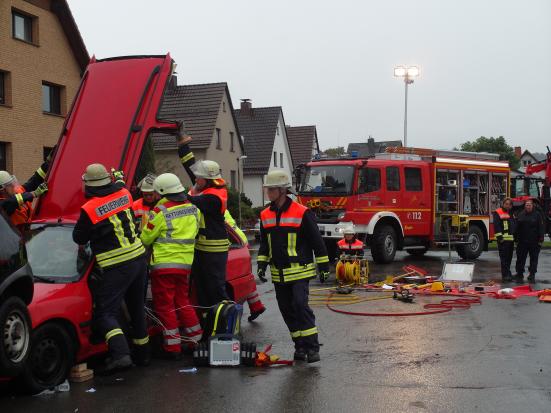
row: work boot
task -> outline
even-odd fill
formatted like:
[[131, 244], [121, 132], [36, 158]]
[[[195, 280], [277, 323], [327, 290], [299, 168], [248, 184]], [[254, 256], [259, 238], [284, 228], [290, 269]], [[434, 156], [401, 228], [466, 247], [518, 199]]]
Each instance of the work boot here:
[[510, 275], [508, 276], [506, 276], [502, 277], [502, 283], [508, 283], [513, 281], [513, 277]]
[[515, 278], [515, 282], [520, 284], [523, 283], [524, 277], [523, 279], [523, 275], [519, 274], [516, 274]]
[[253, 312], [249, 315], [248, 320], [250, 322], [254, 321], [257, 318], [263, 313], [265, 312], [266, 308], [264, 307], [263, 306], [260, 310]]
[[305, 361], [307, 360], [307, 356], [306, 352], [302, 349], [296, 349], [294, 353], [294, 360], [299, 361]]
[[535, 274], [530, 274], [527, 278], [527, 280], [530, 284], [534, 284], [535, 282]]
[[307, 359], [308, 363], [320, 362], [320, 356], [318, 351], [313, 350], [309, 350], [307, 354]]
[[104, 376], [112, 375], [112, 374], [126, 370], [132, 367], [133, 365], [130, 355], [123, 355], [125, 356], [115, 359], [111, 358], [107, 359], [104, 367], [98, 370], [97, 375]]
[[151, 360], [151, 353], [149, 343], [144, 345], [135, 345], [132, 351], [132, 359], [134, 363], [138, 366], [144, 367], [149, 365]]

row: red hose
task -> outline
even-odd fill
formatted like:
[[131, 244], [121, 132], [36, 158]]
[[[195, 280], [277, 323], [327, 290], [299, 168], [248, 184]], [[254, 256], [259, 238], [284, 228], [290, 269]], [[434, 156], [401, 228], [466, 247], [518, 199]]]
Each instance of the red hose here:
[[469, 309], [471, 305], [481, 304], [481, 298], [478, 296], [467, 294], [452, 294], [430, 293], [423, 293], [423, 295], [455, 296], [462, 297], [455, 299], [447, 299], [443, 300], [439, 303], [428, 303], [423, 306], [424, 309], [431, 309], [434, 311], [407, 312], [395, 313], [382, 313], [360, 312], [356, 312], [337, 309], [331, 306], [329, 300], [333, 294], [330, 295], [326, 304], [327, 308], [334, 312], [343, 314], [359, 316], [384, 317], [390, 317], [394, 316], [399, 317], [428, 315], [448, 312], [455, 308], [460, 309]]

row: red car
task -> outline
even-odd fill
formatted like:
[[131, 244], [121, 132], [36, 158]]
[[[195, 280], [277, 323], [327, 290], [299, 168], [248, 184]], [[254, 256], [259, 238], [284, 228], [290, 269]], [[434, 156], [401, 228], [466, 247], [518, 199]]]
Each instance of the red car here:
[[[32, 324], [29, 354], [18, 377], [31, 393], [55, 386], [63, 381], [74, 364], [106, 351], [106, 345], [101, 341], [94, 340], [92, 329], [94, 284], [101, 275], [88, 248], [81, 249], [72, 241], [72, 231], [84, 199], [82, 188], [81, 175], [88, 164], [96, 162], [124, 171], [131, 191], [147, 171], [139, 166], [148, 162], [144, 158], [148, 152], [142, 149], [153, 131], [176, 131], [177, 123], [156, 119], [165, 89], [173, 72], [173, 62], [168, 55], [127, 57], [98, 60], [92, 59], [85, 73], [64, 127], [47, 179], [50, 190], [37, 206], [31, 227], [26, 237], [27, 256], [34, 280], [34, 296], [28, 308]], [[228, 227], [232, 245], [229, 254], [227, 272], [228, 289], [236, 302], [242, 302], [254, 288], [249, 250]]]

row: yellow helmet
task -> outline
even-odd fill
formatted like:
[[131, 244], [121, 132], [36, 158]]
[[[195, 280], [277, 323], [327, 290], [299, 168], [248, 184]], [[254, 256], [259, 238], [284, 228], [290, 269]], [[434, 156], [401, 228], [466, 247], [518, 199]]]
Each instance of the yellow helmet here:
[[95, 187], [103, 186], [108, 184], [112, 182], [111, 177], [104, 165], [97, 163], [88, 165], [86, 169], [84, 174], [82, 175], [82, 179], [86, 186]]

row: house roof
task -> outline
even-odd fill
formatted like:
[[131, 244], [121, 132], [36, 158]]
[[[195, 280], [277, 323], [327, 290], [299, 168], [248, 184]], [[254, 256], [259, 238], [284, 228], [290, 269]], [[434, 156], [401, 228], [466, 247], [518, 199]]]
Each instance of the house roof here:
[[88, 52], [77, 25], [66, 0], [51, 0], [50, 10], [57, 16], [63, 29], [73, 53], [83, 73], [86, 68], [90, 59]]
[[536, 153], [538, 152], [533, 153], [528, 150], [526, 150], [522, 153], [521, 158], [521, 159], [526, 157], [527, 156], [533, 159], [535, 161], [533, 162], [538, 162], [542, 161], [546, 159], [546, 155], [543, 153]]
[[[186, 132], [194, 138], [190, 145], [192, 149], [205, 149], [209, 147], [214, 135], [214, 131], [224, 93], [228, 96], [229, 110], [234, 120], [238, 141], [243, 151], [243, 145], [235, 117], [227, 83], [226, 82], [190, 85], [177, 86], [166, 91], [159, 113], [159, 118], [170, 120], [182, 121]], [[176, 149], [176, 141], [174, 136], [161, 133], [153, 133], [153, 145], [155, 150], [167, 150]]]
[[278, 121], [283, 109], [280, 106], [273, 107], [251, 108], [250, 113], [241, 109], [235, 111], [236, 117], [242, 137], [244, 138], [245, 152], [248, 155], [243, 164], [243, 171], [244, 175], [256, 175], [265, 174], [268, 172], [270, 165]]
[[296, 127], [286, 126], [287, 136], [292, 159], [293, 161], [293, 165], [297, 166], [311, 161], [312, 155], [312, 148], [315, 147], [319, 153], [319, 147], [316, 128], [315, 124], [308, 126], [294, 126]]
[[386, 148], [395, 146], [399, 147], [403, 146], [401, 140], [379, 141], [376, 142], [373, 138], [369, 138], [367, 142], [361, 143], [350, 143], [348, 146], [347, 152], [350, 153], [357, 150], [359, 157], [364, 157], [372, 155], [376, 153], [380, 153], [385, 152]]

